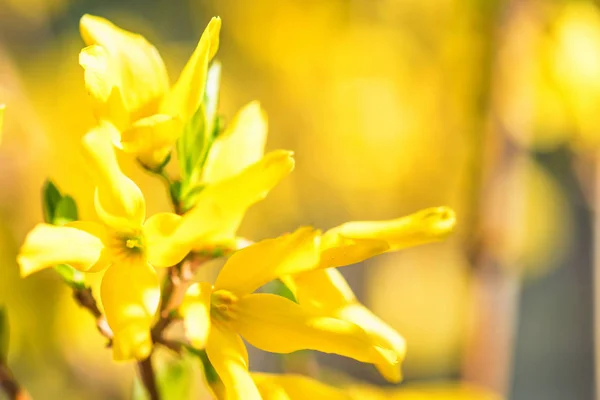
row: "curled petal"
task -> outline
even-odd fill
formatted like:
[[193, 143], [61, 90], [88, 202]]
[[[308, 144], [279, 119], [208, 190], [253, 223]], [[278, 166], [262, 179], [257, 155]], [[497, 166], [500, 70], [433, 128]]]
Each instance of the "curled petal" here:
[[218, 325], [212, 325], [209, 335], [206, 350], [209, 359], [224, 385], [226, 394], [225, 400], [261, 400], [260, 394], [248, 370], [248, 358], [247, 351], [243, 342], [238, 334]]
[[239, 296], [251, 293], [264, 284], [276, 278], [313, 269], [317, 266], [319, 261], [318, 240], [318, 231], [307, 227], [299, 229], [293, 233], [284, 235], [277, 238], [264, 240], [240, 250], [232, 255], [222, 269], [217, 278], [215, 285], [216, 290], [223, 289], [233, 292]]
[[262, 396], [263, 400], [289, 400], [312, 399], [345, 400], [352, 400], [352, 397], [344, 390], [329, 386], [309, 377], [295, 374], [283, 374], [251, 373], [252, 377], [258, 388]]
[[161, 106], [161, 112], [171, 115], [180, 117], [184, 121], [190, 120], [204, 99], [205, 84], [208, 68], [208, 64], [218, 50], [219, 42], [219, 36], [221, 25], [221, 19], [217, 17], [213, 17], [203, 33], [195, 50], [182, 72], [178, 80], [173, 86], [166, 96]]
[[108, 225], [117, 230], [136, 229], [140, 228], [145, 218], [145, 200], [140, 190], [135, 183], [121, 172], [116, 157], [112, 142], [114, 135], [114, 127], [108, 123], [103, 123], [86, 134], [83, 139], [84, 155], [95, 177], [97, 185], [95, 200], [96, 210], [100, 219]]
[[226, 179], [236, 175], [252, 164], [257, 162], [263, 157], [267, 134], [267, 118], [259, 103], [255, 101], [243, 107], [229, 124], [226, 129], [215, 141], [210, 150], [204, 169], [203, 181], [209, 183]]
[[324, 236], [324, 243], [329, 240], [327, 236], [341, 235], [343, 237], [351, 239], [373, 239], [385, 241], [389, 246], [389, 250], [396, 250], [442, 240], [446, 238], [452, 231], [456, 222], [455, 213], [447, 207], [436, 207], [422, 210], [404, 217], [387, 221], [372, 221], [350, 222], [341, 225], [326, 232]]
[[200, 349], [204, 349], [206, 345], [211, 324], [210, 321], [210, 297], [212, 293], [212, 288], [210, 284], [204, 283], [196, 283], [190, 286], [186, 292], [184, 299], [179, 307], [179, 311], [183, 318], [186, 335], [193, 347]]
[[27, 276], [39, 270], [61, 264], [68, 264], [81, 271], [87, 271], [94, 267], [100, 260], [105, 247], [101, 239], [85, 231], [73, 227], [57, 226], [46, 224], [39, 224], [28, 234], [17, 258], [22, 276]]
[[269, 294], [251, 294], [239, 299], [236, 305], [236, 317], [229, 322], [234, 330], [244, 337], [251, 345], [263, 350], [278, 353], [290, 353], [295, 351], [309, 349], [346, 356], [362, 362], [371, 363], [382, 369], [392, 368], [401, 361], [395, 351], [360, 327], [353, 323], [340, 319], [330, 317], [323, 313], [306, 309], [295, 303], [280, 296]]
[[158, 277], [154, 269], [142, 260], [135, 262], [114, 264], [108, 268], [101, 282], [101, 298], [108, 323], [114, 334], [113, 343], [113, 359], [120, 361], [135, 359], [139, 360], [148, 357], [152, 349], [152, 341], [150, 333], [150, 329], [160, 302], [160, 289]]
[[140, 35], [129, 32], [120, 28], [103, 18], [86, 14], [81, 18], [80, 27], [81, 35], [87, 46], [98, 45], [105, 49], [107, 66], [106, 71], [110, 73], [110, 77], [102, 78], [119, 89], [125, 109], [132, 115], [132, 121], [144, 116], [150, 115], [155, 113], [162, 98], [167, 91], [169, 86], [168, 77], [165, 66], [156, 48]]
[[146, 166], [152, 169], [156, 168], [163, 164], [177, 138], [182, 127], [181, 120], [172, 116], [161, 114], [157, 114], [138, 120], [122, 133], [119, 145], [125, 152], [135, 154], [139, 161]]
[[186, 243], [195, 248], [202, 248], [207, 244], [234, 240], [236, 232], [247, 209], [252, 205], [260, 200], [264, 199], [271, 189], [293, 170], [294, 164], [291, 151], [278, 150], [268, 154], [258, 162], [250, 166], [239, 174], [229, 179], [208, 186], [199, 193], [193, 208], [184, 215], [181, 225], [175, 234], [181, 243]]
[[[351, 289], [342, 275], [336, 268], [312, 271], [288, 277], [284, 280], [293, 292], [299, 304], [304, 307], [315, 312], [320, 312], [332, 317], [341, 319], [358, 325], [377, 341], [381, 343], [385, 343], [385, 347], [392, 349], [396, 354], [400, 362], [404, 359], [406, 352], [406, 343], [402, 336], [368, 309], [357, 301]], [[387, 364], [383, 363], [376, 366], [386, 379], [393, 382], [397, 382], [401, 380], [400, 364]]]

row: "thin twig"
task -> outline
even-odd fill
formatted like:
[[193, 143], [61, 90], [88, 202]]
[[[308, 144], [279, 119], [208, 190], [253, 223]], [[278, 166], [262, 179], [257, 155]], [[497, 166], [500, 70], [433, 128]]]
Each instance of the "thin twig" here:
[[137, 363], [138, 368], [141, 380], [149, 395], [151, 400], [160, 400], [156, 378], [152, 364], [150, 355], [149, 357]]
[[10, 400], [31, 400], [31, 396], [29, 394], [18, 382], [15, 378], [9, 367], [0, 361], [0, 387], [6, 394]]
[[100, 333], [108, 339], [109, 339], [109, 347], [112, 343], [113, 333], [107, 322], [105, 317], [100, 310], [94, 297], [91, 288], [87, 287], [86, 288], [73, 290], [73, 297], [80, 306], [88, 310], [96, 319], [96, 325]]

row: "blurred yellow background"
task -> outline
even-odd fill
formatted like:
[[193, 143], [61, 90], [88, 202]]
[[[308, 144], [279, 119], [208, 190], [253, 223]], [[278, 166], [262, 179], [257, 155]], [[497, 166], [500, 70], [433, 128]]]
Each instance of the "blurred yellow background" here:
[[[94, 124], [77, 56], [82, 46], [77, 23], [83, 13], [100, 15], [129, 30], [140, 33], [157, 46], [170, 71], [180, 71], [210, 17], [218, 14], [224, 22], [218, 59], [223, 63], [220, 113], [229, 118], [246, 103], [257, 98], [269, 114], [269, 149], [293, 149], [297, 160], [295, 172], [247, 215], [240, 234], [257, 239], [278, 235], [302, 224], [328, 228], [349, 220], [389, 219], [431, 206], [447, 205], [457, 210], [458, 230], [449, 241], [380, 257], [342, 270], [362, 301], [405, 336], [409, 350], [404, 369], [407, 382], [470, 381], [517, 399], [591, 398], [593, 391], [593, 353], [590, 222], [591, 174], [600, 125], [600, 11], [593, 2], [536, 0], [308, 0], [205, 1], [201, 0], [0, 0], [0, 103], [8, 104], [0, 160], [0, 303], [6, 304], [12, 321], [10, 363], [35, 398], [87, 399], [130, 398], [133, 367], [114, 364], [90, 317], [71, 301], [69, 289], [50, 270], [21, 281], [15, 261], [16, 252], [26, 232], [41, 219], [40, 187], [48, 176], [64, 191], [75, 196], [84, 217], [92, 212], [92, 186], [79, 156], [79, 138]], [[168, 199], [159, 183], [123, 156], [123, 169], [139, 183], [147, 198], [150, 213], [168, 209]], [[379, 382], [370, 369], [346, 360], [323, 357], [324, 364], [365, 382]], [[281, 363], [275, 358], [252, 358], [251, 368], [276, 371]]]

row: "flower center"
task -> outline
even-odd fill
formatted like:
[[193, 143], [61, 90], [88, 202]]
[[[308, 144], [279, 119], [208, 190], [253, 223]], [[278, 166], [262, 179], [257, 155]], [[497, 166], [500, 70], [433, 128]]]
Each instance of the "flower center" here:
[[130, 232], [128, 233], [118, 233], [114, 235], [111, 247], [113, 251], [113, 255], [115, 259], [122, 262], [125, 261], [133, 261], [145, 257], [145, 248], [144, 237], [141, 232]]
[[237, 314], [237, 309], [236, 304], [238, 300], [236, 295], [226, 290], [217, 290], [211, 294], [211, 305], [210, 310], [211, 316], [215, 321], [226, 322], [235, 318]]

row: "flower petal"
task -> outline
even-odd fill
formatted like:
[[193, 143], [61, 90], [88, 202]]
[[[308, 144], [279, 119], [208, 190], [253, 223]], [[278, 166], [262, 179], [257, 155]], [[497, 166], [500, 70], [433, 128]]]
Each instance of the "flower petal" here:
[[263, 400], [289, 400], [312, 399], [343, 400], [351, 400], [350, 395], [343, 390], [327, 385], [309, 377], [295, 374], [279, 374], [257, 373], [253, 372], [251, 375], [259, 390], [262, 396]]
[[226, 129], [215, 141], [210, 150], [204, 169], [203, 181], [209, 183], [215, 182], [235, 176], [252, 164], [259, 161], [263, 157], [267, 134], [267, 118], [259, 103], [255, 101], [245, 106], [234, 118], [229, 124]]
[[149, 355], [152, 349], [152, 340], [149, 332], [160, 302], [160, 289], [158, 277], [154, 269], [145, 262], [132, 262], [115, 264], [108, 268], [101, 282], [101, 298], [108, 323], [114, 333], [113, 342], [113, 358], [117, 360], [144, 359]]
[[161, 112], [171, 115], [180, 117], [184, 121], [190, 120], [204, 99], [204, 95], [208, 64], [218, 50], [221, 21], [220, 17], [213, 17], [204, 31], [195, 50], [183, 70], [178, 80], [167, 94], [161, 106]]
[[85, 157], [93, 172], [97, 185], [95, 204], [98, 215], [103, 222], [117, 230], [130, 229], [139, 229], [145, 218], [145, 201], [141, 191], [134, 182], [122, 173], [119, 167], [111, 140], [114, 133], [114, 127], [107, 123], [103, 123], [86, 134], [82, 140]]
[[295, 351], [309, 349], [346, 356], [362, 362], [372, 363], [378, 366], [396, 365], [400, 362], [396, 352], [355, 324], [304, 308], [297, 304], [283, 297], [271, 294], [252, 294], [240, 298], [236, 304], [236, 317], [229, 321], [230, 326], [252, 345], [266, 351], [278, 353], [290, 353]]
[[101, 239], [85, 231], [71, 227], [61, 226], [55, 226], [47, 224], [38, 224], [28, 234], [17, 258], [23, 278], [42, 269], [61, 264], [68, 264], [81, 271], [88, 271], [100, 260], [104, 247]]
[[189, 252], [190, 248], [182, 245], [175, 241], [173, 234], [181, 223], [182, 217], [172, 213], [161, 213], [151, 216], [144, 224], [143, 229], [147, 244], [146, 247], [148, 260], [154, 267], [169, 267], [174, 265], [181, 261]]
[[115, 68], [106, 49], [98, 45], [93, 45], [85, 48], [80, 52], [79, 59], [79, 64], [84, 68], [84, 77], [86, 88], [92, 99], [95, 115], [98, 120], [108, 120], [116, 126], [121, 129], [129, 124], [129, 117], [119, 85], [120, 81], [119, 72]]
[[166, 68], [156, 48], [140, 35], [129, 32], [116, 26], [106, 19], [86, 14], [81, 18], [80, 25], [81, 34], [86, 45], [98, 45], [103, 47], [108, 55], [107, 61], [110, 65], [111, 76], [106, 81], [113, 81], [114, 86], [119, 87], [125, 107], [132, 115], [132, 121], [155, 113], [162, 98], [169, 88], [169, 83]]
[[246, 211], [250, 206], [266, 197], [269, 191], [282, 179], [293, 170], [294, 164], [291, 151], [278, 150], [268, 154], [258, 162], [250, 166], [234, 177], [208, 186], [201, 191], [196, 198], [194, 207], [184, 215], [181, 225], [175, 234], [180, 242], [189, 243], [195, 248], [201, 248], [208, 244], [234, 240], [236, 232]]
[[0, 104], [0, 145], [2, 141], [2, 133], [4, 117], [5, 106], [4, 104]]
[[350, 222], [341, 225], [326, 232], [323, 240], [327, 242], [327, 236], [339, 235], [351, 239], [376, 239], [386, 241], [392, 251], [436, 241], [442, 240], [450, 234], [455, 226], [456, 220], [454, 212], [445, 206], [425, 209], [398, 219], [386, 221], [372, 221]]
[[[289, 284], [291, 280], [290, 288], [293, 292], [299, 304], [304, 307], [315, 312], [322, 312], [329, 316], [351, 322], [359, 326], [378, 341], [394, 351], [400, 361], [404, 359], [406, 352], [406, 344], [404, 338], [397, 332], [374, 314], [367, 308], [358, 302], [351, 289], [342, 275], [337, 269], [332, 268], [312, 271], [288, 277], [284, 281]], [[376, 366], [386, 379], [393, 382], [399, 382], [402, 376], [399, 363], [387, 364], [382, 363]]]
[[321, 241], [321, 255], [320, 268], [326, 268], [344, 266], [353, 264], [383, 253], [389, 250], [390, 246], [386, 241], [378, 239], [362, 238], [350, 238], [346, 237], [334, 230], [330, 230], [323, 235]]
[[135, 154], [139, 161], [146, 166], [152, 169], [156, 168], [163, 164], [164, 160], [170, 152], [182, 128], [182, 124], [180, 119], [164, 114], [157, 114], [138, 120], [122, 133], [120, 142], [120, 146], [125, 152]]
[[179, 308], [179, 312], [183, 318], [186, 335], [192, 346], [198, 349], [204, 349], [206, 345], [211, 326], [210, 315], [210, 302], [212, 291], [212, 286], [208, 283], [203, 282], [201, 283], [195, 283], [188, 288], [186, 292], [183, 300]]
[[318, 239], [319, 232], [307, 227], [297, 229], [294, 233], [284, 235], [277, 238], [264, 240], [240, 250], [232, 255], [219, 273], [215, 285], [215, 290], [224, 289], [240, 296], [251, 293], [264, 284], [278, 277], [310, 270], [315, 268], [319, 262]]
[[210, 331], [206, 348], [207, 355], [211, 363], [225, 386], [227, 400], [262, 400], [258, 390], [248, 371], [248, 356], [246, 348], [239, 335], [219, 325], [213, 325]]

